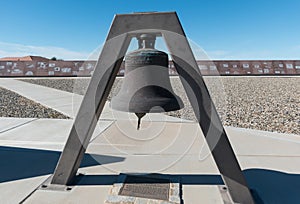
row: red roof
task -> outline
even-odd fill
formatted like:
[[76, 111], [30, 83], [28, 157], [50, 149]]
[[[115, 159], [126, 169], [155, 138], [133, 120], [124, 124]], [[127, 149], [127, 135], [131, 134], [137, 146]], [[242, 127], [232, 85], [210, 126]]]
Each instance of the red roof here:
[[50, 59], [39, 56], [25, 56], [23, 57], [8, 57], [0, 58], [0, 61], [32, 61], [36, 60], [43, 61], [47, 61]]

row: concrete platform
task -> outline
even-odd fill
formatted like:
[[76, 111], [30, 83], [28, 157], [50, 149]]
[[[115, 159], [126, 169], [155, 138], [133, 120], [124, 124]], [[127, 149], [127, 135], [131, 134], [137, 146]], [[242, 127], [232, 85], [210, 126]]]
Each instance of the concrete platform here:
[[[184, 204], [213, 203], [224, 203], [218, 186], [223, 184], [218, 171], [208, 149], [198, 124], [189, 121], [185, 122], [168, 116], [164, 121], [159, 114], [156, 120], [144, 120], [140, 130], [136, 131], [136, 120], [128, 120], [128, 116], [120, 120], [114, 120], [110, 111], [107, 106], [104, 111], [108, 117], [100, 119], [79, 171], [82, 175], [78, 176], [70, 191], [59, 191], [39, 189], [40, 185], [52, 174], [69, 133], [73, 120], [39, 119], [0, 118], [0, 191], [1, 203], [31, 203], [35, 204], [52, 203], [96, 203], [102, 204], [107, 198], [110, 189], [117, 180], [120, 173], [137, 173], [142, 174], [157, 173], [161, 175], [173, 176], [180, 179], [181, 183], [182, 197]], [[275, 203], [294, 204], [300, 202], [299, 190], [300, 186], [300, 135], [294, 135], [253, 130], [240, 128], [226, 127], [230, 141], [236, 153], [246, 179], [256, 198], [257, 203]], [[12, 82], [6, 83], [2, 82], [1, 86], [17, 91], [21, 94], [43, 104], [71, 115], [71, 111], [64, 108], [72, 103], [69, 99], [65, 101], [64, 106], [57, 106], [50, 100], [36, 93], [36, 96], [28, 91], [22, 90], [25, 82], [17, 83]], [[52, 90], [52, 98], [56, 94], [63, 96], [68, 93]], [[44, 89], [37, 85], [41, 95]], [[64, 101], [65, 97], [61, 97], [56, 100]]]
[[[26, 198], [26, 203], [103, 203], [107, 196], [110, 188], [116, 180], [120, 173], [156, 173], [180, 177], [182, 182], [182, 198], [185, 203], [223, 203], [220, 193], [217, 186], [222, 184], [222, 180], [218, 175], [218, 171], [204, 141], [201, 131], [196, 123], [167, 123], [155, 122], [147, 124], [139, 131], [125, 132], [120, 129], [118, 124], [131, 126], [131, 121], [117, 121], [112, 124], [100, 122], [100, 128], [94, 135], [89, 146], [85, 160], [79, 172], [84, 174], [70, 192], [62, 192], [43, 190], [36, 190], [50, 175], [54, 169], [73, 121], [67, 120], [39, 119], [1, 133], [0, 138], [1, 164], [2, 162], [0, 189], [1, 198], [7, 203], [17, 203]], [[298, 197], [296, 192], [300, 184], [300, 140], [299, 136], [227, 127], [226, 129], [242, 167], [250, 185], [265, 203], [294, 203]], [[0, 121], [7, 121], [12, 120], [2, 117]], [[151, 133], [150, 129], [159, 130]], [[48, 122], [49, 133], [46, 128]]]

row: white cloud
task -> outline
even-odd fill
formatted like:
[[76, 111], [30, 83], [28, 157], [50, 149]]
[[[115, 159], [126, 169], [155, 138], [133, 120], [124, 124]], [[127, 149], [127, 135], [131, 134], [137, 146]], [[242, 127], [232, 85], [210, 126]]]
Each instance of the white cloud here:
[[3, 42], [0, 42], [0, 57], [15, 57], [19, 56], [36, 55], [50, 58], [55, 56], [56, 57], [60, 59], [69, 59], [84, 60], [88, 58], [90, 54], [91, 53], [84, 52], [80, 52], [74, 51], [59, 47], [47, 46], [36, 46], [19, 44]]

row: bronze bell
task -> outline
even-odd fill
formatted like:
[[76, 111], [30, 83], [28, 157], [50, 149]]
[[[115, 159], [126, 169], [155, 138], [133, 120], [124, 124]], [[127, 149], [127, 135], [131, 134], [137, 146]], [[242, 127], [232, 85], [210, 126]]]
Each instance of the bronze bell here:
[[120, 111], [131, 112], [136, 114], [138, 118], [138, 130], [140, 125], [140, 119], [147, 113], [156, 113], [174, 111], [183, 108], [183, 103], [179, 96], [176, 95], [172, 89], [169, 77], [168, 66], [168, 55], [164, 52], [157, 50], [154, 48], [156, 36], [151, 34], [143, 34], [138, 37], [139, 49], [128, 53], [125, 58], [125, 75], [122, 86], [117, 96], [113, 97], [111, 101], [111, 108]]

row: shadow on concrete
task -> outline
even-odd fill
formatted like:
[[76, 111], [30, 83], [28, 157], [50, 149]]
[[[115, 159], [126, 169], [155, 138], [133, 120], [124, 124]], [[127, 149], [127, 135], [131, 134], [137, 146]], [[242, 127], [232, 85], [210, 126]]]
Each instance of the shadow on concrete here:
[[[271, 170], [261, 169], [248, 169], [243, 172], [246, 178], [252, 194], [257, 204], [291, 204], [300, 203], [300, 196], [299, 192], [300, 186], [300, 174], [289, 174]], [[175, 180], [179, 180], [181, 185], [222, 185], [224, 184], [220, 175], [212, 175], [178, 174], [174, 174], [170, 175], [166, 174], [157, 174], [162, 178], [170, 178]], [[75, 185], [111, 185], [117, 182], [120, 175], [80, 175], [75, 180]], [[151, 180], [139, 182], [142, 183], [151, 183]]]
[[[32, 149], [25, 148], [9, 147], [0, 146], [0, 183], [50, 174], [52, 174], [55, 168], [61, 152], [56, 151]], [[243, 171], [256, 202], [256, 204], [290, 204], [300, 203], [300, 196], [299, 192], [300, 186], [300, 174], [290, 174], [272, 170], [260, 169], [248, 169]], [[174, 174], [170, 175], [166, 174], [157, 174], [160, 176], [179, 180], [182, 185], [224, 185], [220, 175], [183, 174]], [[81, 175], [76, 177], [74, 185], [111, 185], [117, 182], [120, 175]], [[125, 160], [125, 158], [112, 156], [100, 155], [94, 155], [86, 154], [81, 165], [83, 167], [93, 166], [110, 163], [121, 162]]]
[[300, 174], [290, 174], [272, 170], [260, 169], [248, 169], [243, 171], [249, 185], [253, 192], [254, 197], [256, 197], [256, 204], [293, 204], [300, 203], [300, 196], [299, 192], [300, 186]]
[[[8, 147], [0, 146], [0, 183], [33, 177], [45, 175], [53, 173], [55, 168], [61, 152], [57, 151], [32, 149], [13, 147]], [[123, 157], [108, 156], [104, 155], [89, 154], [85, 154], [84, 158], [82, 162], [81, 167], [94, 166], [103, 164], [119, 162], [124, 161]]]
[[[162, 178], [174, 180], [179, 180], [182, 185], [223, 185], [223, 182], [221, 176], [217, 175], [202, 175], [174, 174], [170, 175], [166, 174], [156, 174], [161, 178]], [[77, 176], [74, 182], [74, 185], [111, 185], [117, 182], [120, 175], [114, 174], [116, 175], [81, 175]], [[155, 181], [151, 180], [140, 180], [142, 181], [137, 181], [131, 182], [134, 183], [156, 183]], [[143, 176], [143, 174], [131, 174], [134, 175], [138, 175]], [[130, 181], [127, 181], [127, 183], [131, 183]]]

